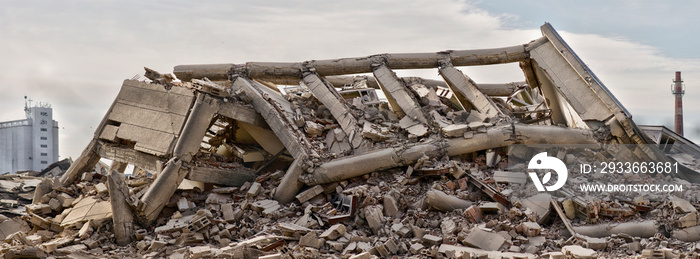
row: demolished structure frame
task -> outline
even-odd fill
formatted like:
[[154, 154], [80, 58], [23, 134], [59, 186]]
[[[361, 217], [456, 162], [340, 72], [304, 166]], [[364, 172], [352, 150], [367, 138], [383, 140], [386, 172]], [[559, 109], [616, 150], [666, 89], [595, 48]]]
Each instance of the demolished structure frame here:
[[[286, 171], [273, 196], [280, 203], [290, 203], [303, 188], [344, 180], [381, 170], [414, 164], [423, 156], [433, 157], [454, 156], [516, 144], [596, 144], [620, 150], [614, 153], [625, 161], [664, 161], [668, 159], [660, 149], [643, 145], [653, 143], [634, 122], [631, 115], [549, 24], [541, 26], [542, 37], [526, 44], [503, 48], [403, 54], [383, 54], [364, 57], [285, 63], [252, 62], [241, 64], [177, 65], [173, 72], [181, 82], [148, 69], [146, 75], [152, 82], [125, 80], [122, 89], [95, 132], [93, 139], [60, 180], [61, 187], [71, 185], [102, 158], [114, 160], [113, 169], [123, 174], [126, 163], [157, 174], [155, 181], [138, 197], [125, 197], [136, 216], [143, 223], [153, 222], [184, 178], [219, 185], [238, 186], [255, 180], [257, 169], [236, 165], [204, 166], [197, 160], [206, 145], [216, 153], [217, 146], [210, 141], [216, 134], [212, 128], [219, 120], [234, 121], [249, 134], [262, 151], [263, 157], [255, 160], [267, 165], [275, 159], [287, 161]], [[406, 128], [411, 142], [404, 145], [374, 145], [383, 141], [381, 131], [354, 115], [353, 108], [335, 89], [359, 81], [384, 92], [390, 108], [397, 118], [409, 124]], [[309, 124], [300, 119], [300, 110], [280, 91], [278, 85], [304, 85], [317, 100], [328, 109], [336, 126], [331, 128], [346, 146], [331, 158], [319, 153], [331, 147], [315, 148], [309, 135]], [[467, 111], [473, 119], [466, 124], [446, 124], [422, 107], [418, 87], [433, 93], [436, 89], [448, 89], [455, 108]], [[479, 66], [518, 62], [527, 82], [496, 84], [477, 84], [456, 67]], [[397, 78], [394, 69], [437, 69], [444, 81], [416, 78]], [[122, 211], [113, 213], [115, 223], [128, 227], [132, 211]], [[235, 150], [241, 159], [254, 152], [217, 143], [229, 150]], [[637, 150], [625, 150], [622, 144], [640, 144]], [[536, 103], [531, 93], [538, 93], [545, 101]]]

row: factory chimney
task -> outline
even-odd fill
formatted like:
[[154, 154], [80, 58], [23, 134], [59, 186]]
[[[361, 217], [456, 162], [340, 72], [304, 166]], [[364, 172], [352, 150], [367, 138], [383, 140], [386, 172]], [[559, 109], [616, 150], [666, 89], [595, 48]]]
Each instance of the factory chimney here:
[[675, 79], [672, 86], [672, 92], [675, 96], [675, 102], [674, 125], [674, 131], [679, 135], [683, 136], [683, 118], [682, 101], [682, 97], [685, 92], [685, 87], [681, 78], [681, 72], [676, 70], [675, 75]]

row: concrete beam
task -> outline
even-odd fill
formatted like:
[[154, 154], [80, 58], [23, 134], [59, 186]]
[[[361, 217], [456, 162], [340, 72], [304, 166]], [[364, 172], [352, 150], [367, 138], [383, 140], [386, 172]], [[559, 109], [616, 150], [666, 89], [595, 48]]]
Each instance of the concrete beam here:
[[177, 65], [173, 73], [182, 81], [189, 81], [194, 78], [199, 79], [206, 77], [213, 81], [226, 80], [232, 74], [241, 74], [253, 79], [260, 79], [268, 81], [278, 80], [274, 83], [296, 85], [303, 77], [302, 70], [303, 66], [314, 67], [319, 75], [324, 76], [367, 73], [372, 72], [371, 64], [384, 62], [393, 69], [408, 69], [437, 68], [439, 59], [449, 58], [455, 66], [470, 66], [509, 63], [523, 61], [529, 57], [526, 48], [531, 43], [509, 47], [488, 49], [466, 50], [450, 50], [431, 53], [415, 53], [381, 54], [362, 57], [346, 58], [327, 60], [312, 60], [304, 62], [292, 63], [266, 62], [251, 62], [244, 64]]
[[61, 177], [59, 182], [59, 186], [65, 187], [71, 184], [81, 176], [83, 172], [91, 171], [99, 161], [100, 157], [97, 152], [98, 145], [99, 145], [97, 140], [93, 139], [83, 151], [82, 153], [63, 175]]
[[333, 160], [320, 165], [310, 174], [303, 176], [301, 180], [308, 185], [314, 185], [334, 182], [359, 176], [372, 172], [415, 163], [422, 155], [430, 155], [434, 157], [453, 156], [475, 152], [481, 150], [506, 146], [513, 144], [592, 144], [598, 143], [594, 136], [592, 131], [588, 130], [567, 128], [552, 126], [530, 125], [503, 125], [489, 128], [485, 134], [476, 134], [471, 138], [451, 138], [444, 141], [436, 141], [407, 146], [388, 148], [365, 153], [358, 155], [345, 157]]

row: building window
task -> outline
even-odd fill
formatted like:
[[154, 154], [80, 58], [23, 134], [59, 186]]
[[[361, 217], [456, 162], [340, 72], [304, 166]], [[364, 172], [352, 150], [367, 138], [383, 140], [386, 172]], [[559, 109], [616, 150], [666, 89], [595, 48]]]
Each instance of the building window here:
[[40, 137], [41, 140], [47, 140], [47, 137]]
[[41, 164], [46, 164], [49, 162], [45, 161], [41, 161]]
[[42, 144], [41, 147], [43, 148], [47, 148], [47, 145], [46, 144]]
[[48, 131], [47, 130], [47, 128], [41, 128], [40, 130], [44, 132]]
[[47, 153], [41, 153], [41, 156], [47, 156]]
[[43, 116], [48, 116], [48, 112], [41, 112], [39, 113]]

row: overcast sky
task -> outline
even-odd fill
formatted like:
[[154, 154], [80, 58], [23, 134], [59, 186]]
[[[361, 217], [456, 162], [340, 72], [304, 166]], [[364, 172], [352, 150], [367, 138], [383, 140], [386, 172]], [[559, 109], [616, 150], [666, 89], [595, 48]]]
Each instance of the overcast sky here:
[[[693, 1], [537, 1], [532, 0], [502, 1], [327, 1], [94, 1], [0, 1], [0, 121], [23, 119], [24, 95], [34, 100], [51, 103], [60, 126], [60, 156], [76, 158], [92, 137], [94, 131], [121, 87], [122, 80], [143, 74], [144, 65], [167, 74], [175, 65], [202, 63], [243, 63], [249, 61], [296, 61], [361, 56], [383, 53], [410, 52], [432, 52], [453, 49], [493, 48], [526, 43], [542, 36], [538, 28], [545, 22], [550, 22], [590, 68], [633, 115], [637, 124], [658, 124], [673, 128], [673, 98], [670, 87], [675, 71], [682, 70], [687, 89], [684, 99], [686, 137], [700, 144], [700, 52], [696, 46], [700, 39], [699, 2]], [[479, 83], [522, 81], [524, 77], [516, 64], [461, 69]], [[424, 71], [405, 71], [400, 74], [439, 78], [436, 70]]]

